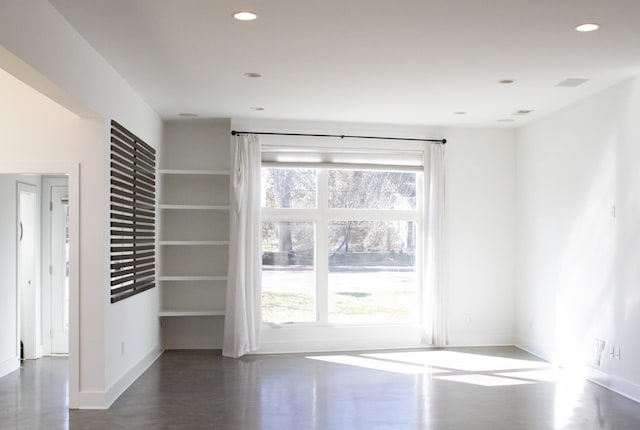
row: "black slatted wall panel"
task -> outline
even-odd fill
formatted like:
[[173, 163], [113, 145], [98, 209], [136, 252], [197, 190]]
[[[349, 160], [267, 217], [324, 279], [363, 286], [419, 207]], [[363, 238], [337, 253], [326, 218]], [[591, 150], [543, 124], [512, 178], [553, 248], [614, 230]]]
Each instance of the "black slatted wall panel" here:
[[110, 198], [110, 252], [111, 304], [155, 287], [155, 216], [156, 206], [155, 175], [156, 157], [155, 150], [115, 121], [111, 121], [111, 161]]

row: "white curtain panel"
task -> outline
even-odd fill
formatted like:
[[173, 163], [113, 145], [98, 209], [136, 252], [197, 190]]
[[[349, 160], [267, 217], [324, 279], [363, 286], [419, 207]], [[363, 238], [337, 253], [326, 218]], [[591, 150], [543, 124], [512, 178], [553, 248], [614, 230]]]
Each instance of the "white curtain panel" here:
[[233, 158], [231, 174], [232, 188], [231, 193], [229, 261], [223, 348], [223, 356], [236, 358], [258, 349], [260, 341], [261, 313], [260, 198], [261, 155], [258, 135], [241, 135], [236, 137], [232, 147]]
[[426, 274], [426, 292], [423, 296], [425, 301], [423, 308], [425, 325], [425, 342], [434, 346], [444, 346], [448, 343], [447, 324], [446, 272], [447, 266], [445, 198], [445, 144], [431, 143], [430, 156], [431, 160], [430, 165], [429, 197], [428, 202], [427, 237], [426, 257], [427, 261]]

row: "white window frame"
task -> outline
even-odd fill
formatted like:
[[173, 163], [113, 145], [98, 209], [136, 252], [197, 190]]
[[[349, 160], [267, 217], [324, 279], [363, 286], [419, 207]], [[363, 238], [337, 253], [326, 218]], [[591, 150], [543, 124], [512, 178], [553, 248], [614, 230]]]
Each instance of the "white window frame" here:
[[[348, 322], [328, 323], [328, 287], [320, 290], [320, 285], [328, 285], [328, 279], [318, 278], [325, 275], [316, 270], [316, 308], [321, 317], [314, 322], [301, 322], [289, 324], [263, 323], [259, 353], [315, 352], [349, 350], [365, 350], [389, 348], [408, 348], [424, 346], [423, 307], [419, 306], [419, 321], [407, 322], [352, 323]], [[388, 210], [328, 209], [328, 181], [323, 177], [332, 168], [366, 169], [396, 171], [409, 170], [416, 172], [416, 213], [410, 215], [416, 223], [416, 274], [419, 284], [418, 299], [421, 304], [425, 293], [425, 275], [424, 270], [426, 246], [426, 204], [428, 196], [428, 179], [429, 157], [428, 144], [416, 142], [394, 142], [393, 150], [401, 154], [407, 153], [413, 159], [408, 166], [373, 164], [366, 165], [340, 162], [327, 162], [326, 157], [318, 163], [296, 162], [289, 159], [285, 162], [263, 161], [262, 167], [291, 168], [311, 168], [326, 169], [319, 172], [316, 194], [318, 208], [312, 209], [283, 209], [261, 208], [262, 221], [287, 221], [314, 222], [316, 226], [316, 249], [327, 248], [328, 235], [318, 214], [322, 211], [332, 211], [338, 220], [366, 219], [386, 221], [406, 217], [404, 211]], [[340, 153], [344, 150], [352, 152], [373, 150], [382, 151], [389, 149], [389, 143], [380, 141], [357, 142], [347, 139], [336, 141], [322, 141], [320, 147], [318, 139], [303, 139], [273, 138], [267, 136], [260, 140], [263, 147], [299, 147], [309, 153], [318, 148], [322, 151], [328, 148], [329, 152]], [[323, 261], [318, 258], [327, 260], [329, 256], [315, 252], [315, 266], [326, 264], [328, 278], [328, 261]], [[416, 166], [416, 152], [421, 154], [422, 166]], [[368, 215], [368, 211], [375, 212], [376, 216]]]
[[[418, 303], [421, 303], [423, 291], [423, 265], [419, 263], [423, 258], [424, 241], [419, 239], [423, 238], [424, 223], [424, 172], [416, 172], [416, 208], [412, 210], [380, 209], [346, 209], [329, 207], [329, 195], [328, 182], [329, 170], [341, 169], [362, 170], [360, 166], [335, 166], [319, 165], [314, 167], [304, 166], [317, 170], [316, 185], [316, 208], [305, 209], [285, 208], [261, 208], [261, 222], [282, 221], [309, 223], [315, 224], [314, 256], [316, 321], [310, 322], [285, 322], [289, 324], [316, 325], [359, 325], [404, 324], [400, 322], [329, 322], [329, 287], [328, 283], [329, 265], [327, 252], [328, 246], [328, 224], [337, 221], [410, 221], [415, 223], [416, 231], [416, 248], [415, 260]], [[270, 163], [261, 167], [286, 168], [298, 168], [290, 164], [278, 165]], [[381, 166], [374, 169], [366, 169], [377, 171], [398, 171], [391, 168]], [[418, 305], [417, 320], [411, 323], [420, 323], [422, 319], [421, 307]]]

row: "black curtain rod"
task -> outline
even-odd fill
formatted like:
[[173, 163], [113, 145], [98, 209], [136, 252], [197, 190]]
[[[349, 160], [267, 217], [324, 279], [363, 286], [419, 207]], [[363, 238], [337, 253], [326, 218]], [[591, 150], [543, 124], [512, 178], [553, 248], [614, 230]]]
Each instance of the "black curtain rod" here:
[[244, 134], [270, 135], [287, 136], [317, 137], [325, 137], [342, 138], [340, 139], [348, 138], [369, 139], [388, 140], [411, 141], [415, 141], [430, 142], [443, 144], [447, 143], [446, 139], [430, 139], [408, 138], [386, 137], [365, 136], [351, 135], [314, 134], [296, 133], [255, 132], [239, 131], [233, 130], [230, 134], [234, 136]]

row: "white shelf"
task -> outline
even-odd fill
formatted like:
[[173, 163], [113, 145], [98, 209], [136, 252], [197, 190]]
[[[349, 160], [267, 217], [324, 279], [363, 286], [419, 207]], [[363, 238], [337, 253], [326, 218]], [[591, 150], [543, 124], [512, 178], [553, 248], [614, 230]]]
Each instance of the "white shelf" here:
[[[161, 302], [159, 316], [168, 321], [162, 335], [169, 336], [168, 344], [211, 348], [213, 346], [196, 334], [202, 329], [210, 333], [208, 317], [224, 316], [229, 246], [230, 191], [231, 187], [229, 120], [212, 125], [172, 124], [167, 127], [163, 149], [164, 162], [158, 173], [159, 190], [160, 194], [158, 208], [160, 224], [159, 237], [158, 283], [160, 288]], [[170, 317], [196, 317], [191, 320]], [[192, 342], [182, 340], [191, 338]], [[216, 324], [223, 323], [221, 318]]]
[[230, 210], [230, 205], [193, 205], [171, 204], [160, 204], [159, 207], [162, 210], [226, 210]]
[[199, 170], [177, 169], [160, 169], [159, 173], [166, 175], [211, 175], [226, 176], [230, 175], [230, 172], [225, 170]]
[[208, 246], [206, 245], [215, 246], [224, 246], [229, 245], [229, 241], [221, 241], [217, 240], [205, 241], [194, 241], [185, 240], [181, 241], [159, 241], [158, 244], [162, 246]]
[[189, 317], [212, 316], [224, 316], [226, 311], [220, 310], [164, 310], [159, 312], [159, 317]]
[[226, 281], [228, 276], [159, 276], [158, 279], [160, 281]]

